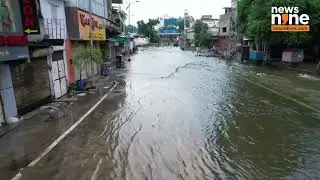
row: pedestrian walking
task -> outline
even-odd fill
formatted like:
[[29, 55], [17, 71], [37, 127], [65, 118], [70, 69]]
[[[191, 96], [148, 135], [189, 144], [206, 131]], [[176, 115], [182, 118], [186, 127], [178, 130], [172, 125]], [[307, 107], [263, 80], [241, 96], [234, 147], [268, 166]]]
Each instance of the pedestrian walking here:
[[122, 59], [123, 53], [123, 48], [121, 46], [117, 46], [116, 49], [116, 68], [121, 68]]

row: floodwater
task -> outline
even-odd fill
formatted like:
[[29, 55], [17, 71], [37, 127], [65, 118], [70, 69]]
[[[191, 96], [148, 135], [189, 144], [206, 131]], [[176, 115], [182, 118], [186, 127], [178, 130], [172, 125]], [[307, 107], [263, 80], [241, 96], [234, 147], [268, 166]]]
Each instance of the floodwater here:
[[91, 115], [34, 167], [24, 169], [23, 174], [24, 179], [122, 179], [134, 180], [151, 179], [159, 180], [188, 179], [306, 179], [320, 179], [320, 114], [320, 93], [319, 78], [291, 72], [274, 70], [237, 63], [229, 65], [215, 58], [196, 57], [192, 52], [185, 52], [177, 48], [161, 48], [150, 48], [140, 52], [127, 64], [125, 69], [115, 73], [119, 81], [123, 82]]

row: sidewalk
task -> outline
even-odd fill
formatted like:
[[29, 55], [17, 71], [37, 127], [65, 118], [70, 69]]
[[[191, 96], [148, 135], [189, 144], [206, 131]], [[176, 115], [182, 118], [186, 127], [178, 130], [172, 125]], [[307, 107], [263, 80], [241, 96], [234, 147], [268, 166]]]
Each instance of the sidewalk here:
[[306, 63], [302, 62], [302, 63], [296, 65], [292, 65], [287, 63], [284, 63], [280, 61], [272, 61], [272, 64], [269, 66], [271, 67], [283, 70], [295, 71], [299, 73], [305, 73], [315, 75], [319, 75], [318, 71], [317, 73], [316, 70], [317, 64], [313, 63]]
[[25, 115], [23, 120], [18, 123], [5, 127], [0, 127], [0, 132], [2, 136], [0, 139], [0, 175], [1, 179], [10, 179], [16, 175], [20, 169], [25, 167], [41, 153], [48, 146], [83, 115], [106, 93], [111, 89], [115, 81], [120, 82], [116, 89], [124, 87], [124, 82], [115, 76], [107, 76], [105, 77], [101, 77], [94, 83], [96, 89], [82, 96], [77, 95], [71, 98], [65, 97], [59, 100], [64, 100], [67, 102], [53, 102], [45, 106], [43, 106]]

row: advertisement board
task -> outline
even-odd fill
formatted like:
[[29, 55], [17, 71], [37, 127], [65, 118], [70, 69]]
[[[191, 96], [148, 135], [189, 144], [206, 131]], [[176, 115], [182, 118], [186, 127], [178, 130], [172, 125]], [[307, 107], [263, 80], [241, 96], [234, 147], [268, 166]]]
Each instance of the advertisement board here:
[[21, 15], [20, 10], [19, 12], [20, 7], [19, 0], [0, 0], [0, 61], [6, 61], [22, 59], [26, 59], [29, 57], [28, 44], [28, 40], [27, 36], [23, 34], [23, 27]]
[[[90, 18], [89, 13], [79, 10], [78, 11], [78, 16], [79, 30], [80, 38], [84, 40], [90, 40]], [[104, 20], [105, 22], [105, 20], [99, 17], [92, 15], [92, 30], [93, 40], [106, 40], [106, 32], [105, 30], [106, 26]]]
[[27, 35], [38, 35], [40, 34], [40, 30], [39, 19], [37, 13], [37, 1], [35, 0], [20, 0], [21, 15], [22, 17], [23, 32]]
[[179, 25], [181, 20], [176, 18], [170, 18], [168, 19], [164, 19], [164, 26], [178, 26]]
[[159, 30], [160, 34], [179, 34], [180, 33], [179, 30], [160, 30], [160, 32]]

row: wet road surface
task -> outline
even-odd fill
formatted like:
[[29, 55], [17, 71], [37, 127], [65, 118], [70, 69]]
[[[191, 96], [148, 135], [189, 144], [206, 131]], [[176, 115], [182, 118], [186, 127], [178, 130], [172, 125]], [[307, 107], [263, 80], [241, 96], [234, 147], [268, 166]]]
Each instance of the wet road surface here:
[[[150, 48], [135, 55], [125, 69], [116, 73], [119, 82], [123, 82], [74, 130], [33, 167], [22, 170], [23, 179], [125, 179], [155, 179], [159, 180], [184, 179], [314, 179], [320, 178], [320, 119], [319, 112], [313, 111], [320, 109], [319, 79], [306, 75], [239, 64], [228, 66], [214, 58], [195, 57], [191, 52], [184, 52], [176, 48]], [[301, 103], [306, 104], [314, 109], [304, 107]], [[272, 88], [277, 94], [263, 87]], [[252, 83], [260, 83], [263, 88]], [[292, 98], [287, 99], [278, 94]]]

